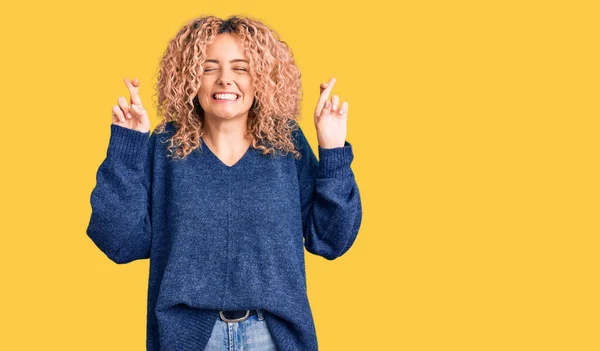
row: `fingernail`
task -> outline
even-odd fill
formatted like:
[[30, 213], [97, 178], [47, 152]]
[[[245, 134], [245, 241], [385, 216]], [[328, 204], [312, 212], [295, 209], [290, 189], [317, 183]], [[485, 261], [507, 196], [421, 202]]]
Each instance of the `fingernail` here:
[[127, 113], [127, 117], [130, 118], [132, 118], [132, 115], [129, 113]]

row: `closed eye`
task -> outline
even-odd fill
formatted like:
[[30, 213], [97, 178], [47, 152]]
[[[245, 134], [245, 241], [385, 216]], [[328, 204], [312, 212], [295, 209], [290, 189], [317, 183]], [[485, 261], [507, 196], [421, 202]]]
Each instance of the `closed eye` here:
[[[247, 69], [243, 68], [236, 68], [235, 70], [247, 71]], [[206, 72], [216, 70], [214, 69], [205, 69], [204, 71]]]

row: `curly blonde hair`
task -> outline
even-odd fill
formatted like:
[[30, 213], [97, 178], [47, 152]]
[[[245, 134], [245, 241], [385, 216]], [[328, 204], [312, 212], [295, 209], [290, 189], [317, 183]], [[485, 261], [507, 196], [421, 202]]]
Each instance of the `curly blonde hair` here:
[[253, 105], [249, 112], [246, 136], [251, 138], [253, 147], [262, 150], [263, 154], [272, 154], [279, 150], [284, 154], [291, 151], [297, 159], [301, 155], [295, 148], [292, 138], [292, 131], [298, 129], [299, 109], [302, 93], [299, 68], [295, 64], [292, 52], [287, 43], [281, 40], [278, 33], [257, 20], [233, 15], [225, 20], [212, 16], [203, 17], [192, 20], [183, 27], [170, 42], [159, 65], [158, 80], [154, 87], [158, 96], [158, 102], [153, 102], [158, 114], [163, 117], [154, 133], [162, 134], [168, 122], [174, 122], [176, 132], [170, 139], [169, 153], [176, 159], [185, 159], [190, 152], [197, 148], [202, 149], [200, 137], [204, 134], [204, 112], [197, 98], [204, 63], [206, 59], [206, 47], [213, 42], [216, 36], [223, 33], [229, 33], [240, 39], [245, 52], [249, 59], [250, 73], [256, 91]]

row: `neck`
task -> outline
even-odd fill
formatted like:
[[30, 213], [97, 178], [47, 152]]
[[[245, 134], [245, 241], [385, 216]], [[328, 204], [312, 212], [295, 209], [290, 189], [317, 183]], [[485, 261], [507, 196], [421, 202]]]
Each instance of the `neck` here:
[[247, 130], [247, 118], [238, 118], [230, 119], [212, 118], [209, 116], [205, 116], [205, 121], [203, 127], [204, 131], [202, 137], [212, 150], [228, 150], [247, 149], [251, 143], [251, 139], [244, 136]]

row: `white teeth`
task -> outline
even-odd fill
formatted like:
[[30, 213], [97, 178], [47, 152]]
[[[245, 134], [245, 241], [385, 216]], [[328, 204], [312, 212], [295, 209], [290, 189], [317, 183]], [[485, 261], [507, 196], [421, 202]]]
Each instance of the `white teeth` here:
[[213, 95], [215, 99], [222, 100], [235, 100], [238, 98], [236, 94], [216, 94], [214, 95]]

